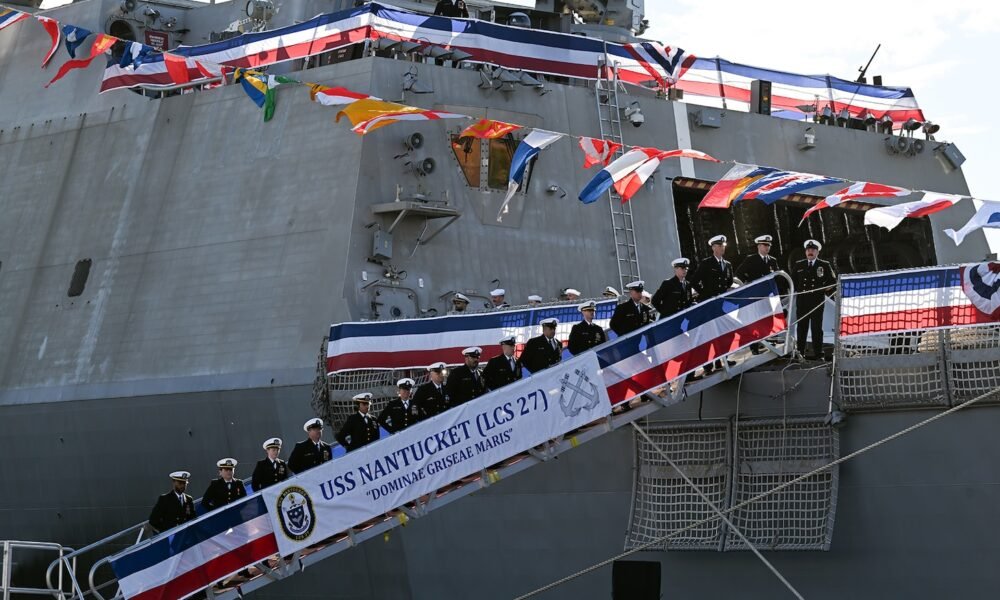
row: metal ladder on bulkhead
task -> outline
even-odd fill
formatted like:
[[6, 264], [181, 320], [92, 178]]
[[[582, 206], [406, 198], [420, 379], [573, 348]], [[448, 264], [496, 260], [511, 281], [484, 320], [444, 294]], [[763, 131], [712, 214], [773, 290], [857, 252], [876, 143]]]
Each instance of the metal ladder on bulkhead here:
[[[640, 279], [640, 273], [633, 217], [630, 203], [622, 203], [621, 198], [612, 188], [609, 192], [609, 205], [615, 245], [615, 252], [620, 284], [624, 287], [628, 282]], [[595, 89], [596, 102], [601, 138], [622, 145], [621, 110], [618, 93], [619, 84], [617, 63], [611, 63], [605, 47], [605, 53], [599, 66]], [[613, 160], [624, 154], [621, 147], [613, 154]]]

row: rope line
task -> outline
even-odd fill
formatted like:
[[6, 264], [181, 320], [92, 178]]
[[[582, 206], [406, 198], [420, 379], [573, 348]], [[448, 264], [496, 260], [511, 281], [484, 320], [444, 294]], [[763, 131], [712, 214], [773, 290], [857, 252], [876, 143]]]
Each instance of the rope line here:
[[759, 551], [705, 493], [688, 476], [649, 436], [649, 435], [633, 421], [629, 424], [654, 448], [697, 494], [729, 527], [770, 571], [800, 600], [805, 599], [792, 585]]
[[[936, 414], [915, 424], [833, 461], [812, 471], [790, 480], [743, 502], [721, 512], [727, 515], [748, 505], [768, 497], [809, 478], [919, 429], [946, 416], [959, 411], [995, 394], [998, 390], [991, 390], [944, 411]], [[713, 521], [717, 518], [713, 516], [697, 521], [664, 536], [650, 540], [632, 549], [590, 566], [518, 597], [514, 600], [523, 600], [552, 589], [579, 577], [611, 564], [619, 560], [665, 542], [674, 537]]]

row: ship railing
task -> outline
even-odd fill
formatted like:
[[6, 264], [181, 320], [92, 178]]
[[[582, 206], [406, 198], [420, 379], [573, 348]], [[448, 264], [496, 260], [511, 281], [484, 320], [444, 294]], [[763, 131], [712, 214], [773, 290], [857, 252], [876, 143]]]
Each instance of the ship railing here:
[[[1000, 402], [1000, 322], [972, 325], [960, 325], [942, 329], [917, 329], [841, 337], [838, 330], [835, 334], [834, 355], [834, 370], [838, 405], [844, 411], [873, 411], [920, 408], [948, 408], [992, 391], [997, 392], [979, 403], [983, 404]], [[840, 323], [841, 285], [838, 281], [837, 317], [834, 323]], [[927, 269], [904, 269], [892, 273], [921, 272]], [[910, 306], [920, 306], [916, 289]], [[889, 310], [891, 306], [882, 306], [880, 310]]]
[[[386, 404], [395, 397], [396, 389], [395, 383], [402, 378], [412, 378], [418, 387], [429, 380], [426, 368], [364, 369], [332, 373], [327, 372], [326, 366], [328, 337], [324, 336], [319, 351], [311, 402], [314, 412], [335, 428], [342, 426], [347, 417], [355, 411], [351, 396], [359, 392], [370, 392], [374, 394], [371, 405], [371, 412], [379, 414]], [[510, 306], [502, 310], [512, 311], [535, 308], [540, 309], [565, 306], [577, 306], [589, 301], [606, 302], [619, 298], [596, 297], [573, 300], [553, 300], [533, 306], [527, 304]], [[460, 314], [483, 314], [496, 312], [497, 308], [470, 308]], [[436, 311], [420, 317], [406, 317], [383, 319], [378, 321], [390, 321], [441, 316]], [[557, 333], [565, 339], [572, 324], [561, 324]], [[470, 299], [488, 301], [487, 297], [469, 292]], [[449, 291], [440, 298], [450, 298], [454, 292]]]
[[[71, 598], [82, 597], [83, 592], [75, 577], [76, 559], [69, 557], [73, 550], [58, 543], [29, 541], [3, 540], [2, 545], [2, 557], [0, 557], [0, 592], [2, 600], [9, 600], [16, 595], [48, 596], [61, 600], [67, 600]], [[58, 558], [52, 563], [60, 565], [57, 582], [52, 583], [52, 566], [46, 574], [46, 588], [20, 586], [13, 585], [13, 568], [16, 562], [14, 558], [15, 550], [57, 552]], [[69, 585], [69, 590], [64, 589]]]
[[[63, 571], [67, 573], [71, 583], [72, 594], [64, 597], [68, 600], [83, 600], [89, 597], [101, 600], [109, 600], [122, 597], [117, 590], [107, 599], [103, 594], [107, 589], [117, 586], [117, 581], [114, 577], [98, 583], [97, 578], [100, 567], [106, 564], [113, 552], [108, 551], [112, 548], [125, 548], [141, 542], [147, 531], [147, 522], [142, 522], [76, 550], [67, 548], [69, 552], [58, 557], [48, 566], [45, 577], [50, 595], [63, 588]], [[78, 561], [86, 561], [86, 556], [101, 555], [93, 563], [88, 573], [85, 590], [79, 579], [77, 572]], [[53, 582], [53, 573], [58, 573], [58, 581]]]
[[[315, 413], [336, 428], [341, 427], [349, 415], [355, 412], [355, 406], [351, 397], [358, 392], [373, 392], [371, 411], [377, 414], [396, 396], [396, 382], [402, 378], [412, 378], [418, 387], [429, 380], [426, 368], [365, 369], [328, 373], [326, 367], [328, 338], [324, 336], [319, 350], [311, 403]], [[742, 352], [741, 372], [768, 362], [774, 357], [789, 354], [794, 350], [794, 327], [790, 325], [785, 332], [760, 343], [766, 353], [757, 355]], [[686, 386], [674, 386], [667, 393], [672, 394], [672, 402], [680, 401], [683, 394], [694, 394], [714, 385], [720, 380], [731, 378], [735, 374], [723, 360], [723, 369], [707, 375], [701, 381], [689, 381]], [[612, 298], [604, 296], [570, 300], [554, 300], [535, 305], [514, 305], [501, 310], [539, 309], [577, 306], [590, 301], [598, 302], [619, 301], [623, 296]], [[792, 325], [796, 319], [794, 303], [787, 300], [794, 295], [794, 288], [791, 278], [782, 270], [775, 274], [784, 281], [790, 295], [782, 295], [783, 303], [788, 304], [787, 322]], [[556, 334], [562, 339], [568, 339], [573, 322], [565, 322], [558, 325]], [[493, 308], [463, 310], [462, 314], [482, 314], [496, 312]], [[449, 292], [441, 297], [450, 297], [454, 292]]]
[[[644, 418], [691, 395], [769, 361], [791, 353], [794, 347], [793, 328], [787, 326], [785, 331], [762, 343], [768, 351], [753, 356], [746, 347], [718, 357], [723, 360], [723, 369], [694, 382], [682, 378], [632, 399], [626, 410], [616, 409], [610, 415], [522, 453], [516, 454], [499, 463], [470, 476], [454, 481], [433, 493], [335, 535], [289, 557], [274, 556], [263, 562], [244, 566], [245, 575], [232, 576], [204, 589], [209, 598], [240, 599], [247, 593], [296, 574], [310, 565], [351, 548], [367, 540], [388, 535], [390, 531], [420, 517], [538, 464], [547, 462], [576, 447]], [[67, 555], [64, 560], [72, 560], [103, 547], [103, 556], [92, 565], [88, 577], [89, 590], [73, 599], [90, 596], [99, 600], [116, 600], [122, 597], [119, 588], [110, 596], [105, 596], [103, 591], [118, 583], [114, 576], [98, 583], [97, 572], [126, 549], [120, 547], [122, 540], [135, 539], [127, 545], [148, 544], [157, 538], [143, 539], [145, 522], [117, 533]], [[777, 274], [787, 282], [789, 291], [793, 291], [791, 279], [782, 272]], [[794, 307], [792, 307], [786, 323], [794, 323]], [[160, 535], [173, 535], [178, 531], [174, 529]], [[735, 358], [733, 366], [727, 363], [727, 357]], [[50, 567], [50, 571], [60, 564], [58, 559]], [[257, 494], [238, 501], [247, 502]]]

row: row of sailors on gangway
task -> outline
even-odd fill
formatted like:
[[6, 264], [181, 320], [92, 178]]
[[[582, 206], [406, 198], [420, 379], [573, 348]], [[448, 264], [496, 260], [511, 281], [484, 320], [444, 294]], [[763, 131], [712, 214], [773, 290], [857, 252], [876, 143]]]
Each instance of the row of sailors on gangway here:
[[[521, 379], [524, 368], [532, 374], [561, 362], [563, 342], [556, 338], [557, 318], [541, 319], [542, 334], [528, 340], [518, 357], [515, 336], [507, 336], [499, 341], [501, 352], [480, 368], [481, 347], [463, 349], [463, 364], [449, 370], [443, 361], [427, 366], [428, 381], [419, 387], [411, 377], [397, 380], [397, 397], [389, 402], [377, 417], [369, 413], [373, 395], [367, 391], [353, 396], [358, 410], [349, 416], [334, 438], [349, 452], [380, 439], [380, 426], [391, 434]], [[628, 298], [616, 306], [609, 327], [621, 337], [654, 321], [654, 307], [662, 319], [730, 289], [737, 279], [749, 282], [779, 270], [777, 261], [769, 255], [772, 238], [766, 235], [756, 238], [758, 252], [747, 257], [737, 270], [724, 257], [727, 238], [721, 234], [710, 239], [713, 254], [700, 262], [695, 272], [689, 275], [691, 264], [687, 258], [673, 259], [674, 276], [662, 282], [655, 294], [649, 295], [640, 279], [627, 284]], [[822, 341], [822, 302], [837, 279], [829, 262], [818, 259], [821, 243], [808, 239], [804, 245], [806, 259], [794, 263], [793, 274], [799, 315], [809, 315], [799, 321], [798, 352], [804, 353], [806, 331], [812, 330], [814, 353], [820, 356]], [[250, 482], [254, 492], [333, 459], [333, 446], [322, 440], [323, 421], [316, 417], [303, 424], [308, 438], [296, 444], [286, 464], [279, 456], [283, 444], [280, 438], [270, 438], [262, 444], [267, 456], [256, 463]], [[148, 521], [159, 532], [196, 518], [193, 498], [185, 492], [191, 476], [186, 470], [170, 473], [173, 489], [159, 498]], [[203, 496], [202, 506], [209, 511], [246, 496], [245, 482], [235, 477], [236, 459], [226, 457], [217, 462], [219, 478], [211, 481]], [[577, 306], [582, 319], [571, 328], [567, 348], [575, 356], [608, 340], [607, 332], [594, 321], [597, 307], [593, 300]], [[494, 306], [504, 308], [504, 290], [492, 291]], [[710, 372], [715, 365], [707, 365], [705, 370]], [[608, 293], [618, 293], [609, 287]]]

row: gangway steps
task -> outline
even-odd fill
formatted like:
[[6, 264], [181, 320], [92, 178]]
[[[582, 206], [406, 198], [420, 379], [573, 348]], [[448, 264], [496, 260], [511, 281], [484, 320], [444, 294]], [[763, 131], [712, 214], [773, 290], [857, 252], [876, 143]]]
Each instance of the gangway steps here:
[[633, 400], [629, 410], [617, 413], [559, 437], [529, 451], [507, 459], [494, 469], [487, 469], [443, 488], [436, 493], [377, 519], [371, 520], [322, 542], [306, 551], [286, 558], [276, 567], [270, 567], [253, 579], [215, 591], [210, 597], [232, 600], [277, 581], [293, 576], [310, 566], [374, 538], [381, 537], [396, 528], [405, 526], [412, 519], [416, 519], [530, 468], [548, 461], [568, 451], [643, 418], [661, 409], [675, 404], [706, 389], [781, 356], [776, 350], [757, 355], [744, 351], [731, 357], [736, 359], [737, 364], [683, 385], [668, 386]]

